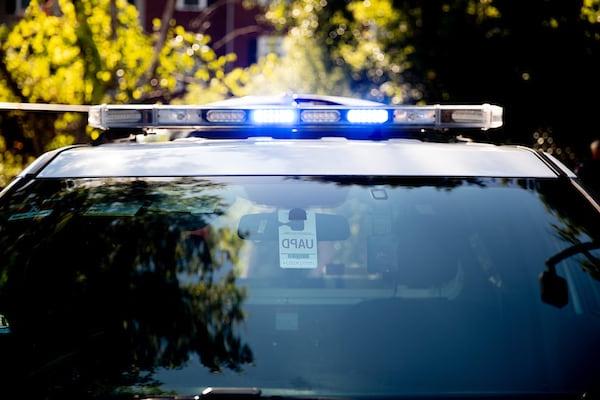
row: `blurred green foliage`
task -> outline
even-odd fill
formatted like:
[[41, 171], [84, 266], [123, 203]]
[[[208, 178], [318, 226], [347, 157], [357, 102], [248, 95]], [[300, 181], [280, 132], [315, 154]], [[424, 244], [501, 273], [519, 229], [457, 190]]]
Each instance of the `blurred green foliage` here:
[[342, 73], [351, 92], [360, 97], [396, 104], [405, 103], [476, 103], [489, 102], [505, 106], [505, 128], [482, 138], [499, 142], [521, 143], [548, 151], [572, 166], [576, 160], [589, 156], [588, 144], [600, 135], [594, 117], [597, 107], [594, 99], [600, 88], [600, 0], [563, 1], [559, 0], [533, 0], [517, 4], [509, 0], [440, 0], [430, 1], [406, 0], [273, 0], [264, 18], [300, 43], [309, 40], [324, 49], [326, 70]]
[[[156, 67], [152, 67], [153, 58], [160, 36], [161, 20], [156, 20], [154, 24], [155, 31], [150, 34], [144, 32], [139, 22], [137, 9], [125, 0], [59, 0], [59, 13], [49, 13], [36, 0], [32, 0], [24, 16], [12, 27], [0, 27], [0, 101], [37, 102], [72, 104], [128, 103], [137, 102], [167, 102], [184, 92], [188, 79], [192, 77], [201, 82], [223, 79], [225, 65], [235, 59], [235, 55], [219, 56], [210, 48], [208, 36], [189, 32], [173, 23], [169, 27], [164, 43], [160, 45]], [[71, 113], [54, 115], [11, 112], [0, 114], [0, 155], [2, 163], [0, 174], [0, 187], [6, 185], [9, 179], [34, 157], [44, 151], [78, 142], [87, 142], [99, 133], [85, 129], [85, 116]]]
[[208, 91], [204, 82], [188, 84], [187, 93], [181, 102], [186, 103], [202, 103], [222, 99], [229, 96], [264, 95], [275, 95], [288, 92], [346, 96], [352, 96], [348, 79], [343, 70], [335, 67], [330, 68], [325, 50], [314, 40], [310, 38], [300, 39], [289, 35], [284, 41], [285, 56], [279, 57], [274, 54], [270, 54], [263, 58], [258, 63], [247, 68], [236, 68], [226, 74], [222, 80], [212, 80]]
[[592, 24], [600, 23], [600, 1], [596, 0], [584, 0], [581, 12], [582, 17]]
[[[126, 103], [167, 98], [184, 89], [185, 77], [192, 76], [202, 77], [207, 80], [213, 76], [222, 77], [224, 64], [232, 60], [232, 56], [218, 57], [208, 45], [210, 38], [204, 35], [192, 33], [175, 24], [169, 29], [166, 41], [160, 50], [158, 65], [153, 75], [145, 79], [150, 66], [160, 24], [159, 20], [155, 21], [153, 34], [145, 33], [139, 23], [137, 9], [125, 0], [63, 0], [59, 1], [61, 15], [49, 15], [33, 0], [24, 17], [9, 30], [5, 29], [2, 39], [3, 63], [11, 81], [19, 87], [18, 93], [10, 93], [13, 99], [24, 98], [29, 101], [71, 104], [98, 104], [104, 102]], [[111, 2], [116, 7], [111, 16]]]

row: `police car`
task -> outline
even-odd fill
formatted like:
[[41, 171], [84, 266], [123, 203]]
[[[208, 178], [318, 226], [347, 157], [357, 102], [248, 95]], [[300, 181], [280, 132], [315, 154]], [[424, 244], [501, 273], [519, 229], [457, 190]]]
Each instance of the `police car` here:
[[570, 399], [595, 398], [600, 388], [600, 206], [567, 168], [552, 156], [520, 146], [496, 146], [463, 139], [471, 132], [497, 128], [503, 123], [500, 106], [392, 106], [352, 99], [310, 96], [278, 98], [244, 98], [201, 106], [103, 105], [89, 109], [89, 124], [104, 131], [94, 145], [63, 148], [40, 156], [0, 196], [0, 397], [17, 394], [27, 399], [102, 398], [448, 398], [517, 398]]

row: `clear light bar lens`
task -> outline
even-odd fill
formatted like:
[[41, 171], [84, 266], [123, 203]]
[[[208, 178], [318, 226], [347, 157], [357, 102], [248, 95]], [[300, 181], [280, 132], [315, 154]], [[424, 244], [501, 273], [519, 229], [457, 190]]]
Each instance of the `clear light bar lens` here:
[[206, 120], [210, 122], [215, 123], [240, 123], [245, 121], [246, 117], [246, 113], [241, 110], [211, 110], [207, 112]]
[[369, 124], [384, 123], [388, 121], [389, 115], [387, 110], [383, 109], [382, 110], [376, 109], [354, 109], [348, 111], [346, 118], [351, 123], [365, 123]]
[[394, 111], [394, 123], [415, 124], [432, 124], [436, 122], [436, 111], [432, 109], [407, 109], [398, 109]]
[[251, 110], [251, 118], [252, 122], [259, 124], [291, 124], [297, 121], [297, 111], [292, 109], [266, 109], [258, 110]]
[[339, 110], [304, 110], [301, 114], [301, 120], [306, 123], [331, 123], [338, 122], [341, 116]]
[[457, 110], [451, 112], [451, 121], [459, 123], [484, 123], [485, 119], [484, 112], [480, 110]]
[[191, 109], [158, 109], [158, 123], [166, 125], [189, 125], [200, 124], [202, 121], [200, 114], [197, 110]]
[[142, 121], [142, 115], [141, 111], [136, 110], [116, 109], [112, 109], [107, 111], [105, 115], [105, 119], [104, 123], [110, 126], [110, 124], [138, 123]]
[[441, 109], [440, 123], [445, 126], [454, 127], [478, 127], [485, 130], [502, 126], [502, 117], [503, 111], [501, 107], [486, 104], [479, 106], [446, 106]]

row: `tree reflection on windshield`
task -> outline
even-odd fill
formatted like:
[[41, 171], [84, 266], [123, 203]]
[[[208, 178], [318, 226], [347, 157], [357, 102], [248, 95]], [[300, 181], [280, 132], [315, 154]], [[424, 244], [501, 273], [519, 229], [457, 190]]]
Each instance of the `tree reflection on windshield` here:
[[[600, 237], [600, 226], [597, 224], [589, 223], [589, 218], [595, 211], [590, 203], [582, 203], [580, 207], [573, 207], [577, 202], [579, 194], [573, 187], [571, 191], [558, 191], [555, 186], [542, 182], [539, 186], [538, 191], [543, 202], [548, 208], [559, 220], [561, 224], [555, 223], [551, 225], [556, 237], [565, 243], [564, 247], [561, 251], [571, 247], [575, 247], [583, 245], [590, 238], [596, 238]], [[575, 257], [570, 260], [577, 263], [588, 275], [596, 280], [600, 281], [600, 267], [597, 261], [597, 257], [593, 256], [587, 249], [581, 253], [586, 257]], [[595, 244], [600, 244], [596, 240]]]
[[[236, 371], [253, 359], [251, 349], [240, 339], [237, 329], [244, 320], [242, 308], [246, 292], [237, 286], [234, 268], [243, 243], [229, 228], [211, 229], [207, 220], [221, 214], [227, 204], [210, 190], [217, 188], [214, 183], [198, 180], [175, 180], [167, 182], [139, 182], [120, 184], [68, 183], [64, 190], [39, 191], [14, 201], [9, 212], [14, 221], [3, 223], [1, 239], [0, 309], [10, 322], [11, 335], [0, 338], [3, 382], [11, 383], [15, 390], [26, 391], [28, 396], [57, 397], [64, 393], [75, 395], [108, 395], [120, 388], [136, 386], [150, 388], [159, 384], [152, 379], [152, 372], [158, 367], [176, 368], [182, 366], [195, 354], [207, 368], [215, 372], [227, 367]], [[52, 210], [42, 224], [36, 223], [33, 210]]]
[[[32, 398], [108, 397], [118, 394], [192, 394], [207, 386], [258, 387], [276, 394], [305, 393], [348, 397], [364, 395], [407, 396], [422, 393], [492, 393], [572, 392], [595, 387], [597, 371], [588, 355], [598, 351], [598, 286], [578, 266], [558, 269], [578, 299], [559, 309], [540, 302], [538, 279], [549, 256], [576, 243], [598, 241], [597, 215], [568, 182], [553, 180], [474, 178], [328, 177], [234, 177], [213, 179], [145, 178], [35, 180], [0, 206], [0, 315], [5, 316], [9, 333], [0, 334], [0, 395], [16, 389]], [[282, 269], [278, 213], [297, 209], [315, 213], [318, 256], [315, 269]]]

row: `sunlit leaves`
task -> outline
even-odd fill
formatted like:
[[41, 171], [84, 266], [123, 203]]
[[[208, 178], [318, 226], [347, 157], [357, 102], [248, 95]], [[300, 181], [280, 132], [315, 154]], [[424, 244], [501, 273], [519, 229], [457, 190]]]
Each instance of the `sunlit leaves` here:
[[7, 151], [7, 144], [4, 137], [0, 136], [0, 186], [3, 187], [7, 185], [11, 177], [17, 175], [21, 171], [23, 164], [33, 161], [31, 157], [24, 156], [20, 154]]
[[399, 73], [407, 66], [402, 44], [410, 37], [406, 16], [389, 0], [355, 0], [345, 3], [329, 3], [324, 0], [297, 0], [290, 3], [281, 1], [273, 2], [265, 17], [276, 26], [288, 28], [289, 35], [298, 42], [310, 38], [318, 46], [325, 46], [322, 62], [327, 71], [342, 73], [346, 81], [350, 82], [354, 95], [361, 97], [368, 97], [378, 100], [389, 99], [397, 104], [404, 99], [407, 88], [401, 81]]
[[[127, 103], [145, 99], [160, 99], [184, 88], [187, 78], [195, 76], [206, 81], [213, 76], [223, 77], [223, 70], [226, 64], [232, 60], [232, 56], [218, 57], [209, 46], [210, 38], [205, 35], [188, 32], [180, 26], [174, 26], [169, 30], [166, 41], [160, 52], [158, 65], [155, 76], [146, 77], [158, 32], [146, 34], [139, 23], [137, 9], [124, 0], [116, 1], [115, 19], [112, 14], [110, 0], [60, 0], [61, 15], [47, 15], [34, 0], [22, 19], [6, 34], [2, 44], [8, 71], [29, 101], [73, 104], [109, 102]], [[10, 93], [1, 86], [0, 91], [3, 99], [8, 98]], [[160, 20], [153, 23], [157, 31], [160, 27]]]
[[[217, 88], [218, 97], [227, 96], [230, 92], [222, 93], [225, 66], [235, 59], [234, 55], [218, 57], [210, 46], [210, 38], [205, 35], [189, 32], [174, 23], [170, 24], [164, 44], [160, 49], [157, 67], [154, 71], [150, 66], [159, 36], [160, 20], [154, 21], [154, 33], [146, 33], [140, 24], [137, 9], [126, 0], [116, 0], [112, 9], [112, 0], [59, 0], [60, 14], [47, 14], [40, 6], [39, 0], [32, 0], [23, 18], [11, 27], [0, 25], [0, 56], [6, 69], [5, 76], [0, 72], [0, 101], [16, 101], [81, 104], [152, 102], [163, 102], [182, 95], [190, 82], [204, 82], [203, 92]], [[15, 168], [6, 166], [0, 173], [2, 186], [14, 175], [33, 154], [72, 143], [87, 134], [97, 138], [98, 132], [85, 130], [85, 119], [80, 115], [49, 116], [37, 115], [40, 119], [48, 118], [42, 131], [27, 131], [31, 126], [18, 126], [24, 138], [35, 138], [39, 145], [31, 146], [31, 140], [23, 140], [24, 145], [21, 149], [3, 147], [2, 151], [11, 152], [0, 161], [17, 163]], [[14, 152], [27, 153], [27, 156], [13, 157]]]
[[192, 103], [204, 103], [221, 99], [229, 96], [264, 95], [280, 95], [286, 93], [308, 93], [347, 96], [351, 95], [346, 77], [340, 67], [328, 68], [326, 51], [313, 39], [289, 36], [284, 42], [285, 56], [278, 57], [274, 54], [270, 54], [262, 59], [256, 64], [244, 69], [237, 68], [224, 75], [222, 79], [211, 79], [205, 82], [208, 75], [199, 77], [202, 81], [188, 86], [188, 92], [185, 98], [185, 102]]
[[583, 0], [583, 4], [581, 10], [581, 14], [582, 18], [586, 19], [590, 23], [600, 23], [600, 0]]
[[37, 7], [33, 1], [25, 16], [8, 34], [2, 46], [6, 68], [21, 89], [23, 95], [33, 102], [50, 102], [73, 103], [77, 97], [81, 97], [84, 87], [81, 77], [83, 65], [79, 57], [79, 50], [76, 45], [76, 38], [73, 24], [65, 24], [65, 17], [48, 16]]
[[354, 1], [348, 4], [348, 10], [352, 13], [355, 20], [363, 22], [363, 25], [377, 29], [389, 29], [395, 27], [401, 17], [398, 12], [394, 7], [392, 1], [388, 0], [365, 0], [361, 1]]
[[500, 12], [493, 4], [493, 0], [469, 0], [466, 10], [469, 15], [476, 16], [478, 22], [482, 22], [488, 19], [493, 19], [501, 17]]

